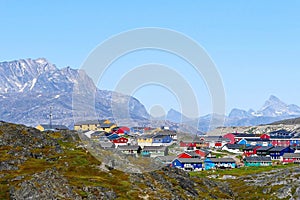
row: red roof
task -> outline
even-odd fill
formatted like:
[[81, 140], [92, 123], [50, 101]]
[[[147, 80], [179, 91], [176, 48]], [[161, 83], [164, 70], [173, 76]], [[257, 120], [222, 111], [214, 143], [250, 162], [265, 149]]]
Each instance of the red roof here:
[[128, 141], [128, 139], [124, 137], [120, 137], [120, 138], [112, 140], [113, 143], [127, 143]]
[[220, 142], [216, 142], [215, 145], [217, 147], [221, 147], [222, 145], [222, 143]]
[[266, 134], [263, 134], [259, 137], [262, 139], [270, 139], [270, 136]]
[[179, 158], [192, 158], [192, 156], [187, 153], [182, 153], [177, 156]]
[[128, 132], [126, 133], [130, 132], [130, 128], [123, 126], [124, 127], [120, 127], [117, 131], [118, 134]]
[[205, 157], [206, 155], [206, 153], [205, 152], [198, 149], [194, 151], [196, 152], [194, 153], [196, 153], [202, 157]]

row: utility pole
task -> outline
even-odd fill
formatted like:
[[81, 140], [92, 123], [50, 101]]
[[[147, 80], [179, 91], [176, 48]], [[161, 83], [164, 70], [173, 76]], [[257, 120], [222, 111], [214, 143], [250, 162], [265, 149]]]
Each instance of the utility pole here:
[[49, 126], [50, 124], [50, 129], [52, 129], [52, 106], [50, 106], [50, 114], [49, 115], [50, 123]]

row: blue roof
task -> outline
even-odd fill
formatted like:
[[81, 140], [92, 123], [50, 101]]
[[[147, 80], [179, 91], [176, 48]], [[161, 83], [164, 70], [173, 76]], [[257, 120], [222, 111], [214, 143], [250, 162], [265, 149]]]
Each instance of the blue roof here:
[[279, 152], [289, 147], [277, 146], [268, 151], [273, 152]]

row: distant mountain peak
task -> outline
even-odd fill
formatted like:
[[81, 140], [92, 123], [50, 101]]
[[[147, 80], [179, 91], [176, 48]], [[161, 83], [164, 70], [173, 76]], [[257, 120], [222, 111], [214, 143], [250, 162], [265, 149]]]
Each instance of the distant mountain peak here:
[[300, 115], [300, 109], [298, 106], [294, 105], [289, 105], [280, 100], [279, 98], [273, 95], [272, 94], [268, 100], [267, 100], [263, 106], [263, 107], [257, 112], [262, 113], [263, 116], [273, 117], [280, 116], [287, 116], [296, 115]]
[[170, 113], [175, 113], [182, 114], [180, 112], [172, 108], [167, 112]]
[[277, 97], [273, 95], [272, 94], [266, 102], [265, 102], [263, 106], [260, 110], [260, 111], [270, 108], [272, 108], [276, 110], [279, 109], [281, 109], [287, 106], [287, 104], [282, 101]]
[[239, 119], [245, 118], [249, 116], [249, 113], [247, 111], [240, 109], [234, 108], [234, 110], [233, 108], [228, 116], [230, 118], [241, 118]]
[[190, 119], [186, 116], [184, 115], [180, 112], [172, 108], [168, 111], [166, 118], [166, 120], [177, 123], [181, 123], [184, 122], [192, 120]]
[[283, 103], [279, 98], [273, 95], [270, 95], [269, 99], [266, 101], [277, 103]]

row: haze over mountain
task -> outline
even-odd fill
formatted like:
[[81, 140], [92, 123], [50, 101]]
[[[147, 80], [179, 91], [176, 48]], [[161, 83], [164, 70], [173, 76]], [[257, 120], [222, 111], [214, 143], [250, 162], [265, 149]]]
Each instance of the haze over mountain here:
[[[268, 100], [266, 100], [262, 107], [259, 110], [255, 111], [253, 109], [249, 109], [248, 111], [240, 109], [235, 108], [230, 112], [228, 116], [214, 115], [216, 121], [221, 123], [224, 118], [224, 126], [247, 126], [265, 124], [275, 122], [280, 120], [294, 118], [300, 116], [300, 107], [296, 105], [292, 104], [289, 105], [281, 101], [277, 96], [271, 95]], [[184, 116], [178, 111], [171, 110], [168, 112], [167, 119], [173, 121], [179, 123], [178, 119], [182, 119], [181, 122], [186, 123], [194, 127], [197, 121], [198, 123], [198, 129], [205, 132], [212, 129], [217, 128], [209, 124], [212, 118], [211, 114], [201, 117], [197, 119], [189, 119], [188, 117]]]
[[[130, 118], [137, 124], [149, 125], [153, 124], [158, 125], [161, 123], [166, 122], [171, 125], [180, 123], [194, 130], [198, 129], [204, 132], [217, 127], [210, 124], [212, 116], [214, 117], [216, 124], [223, 124], [224, 120], [224, 126], [237, 126], [254, 125], [270, 123], [280, 120], [292, 118], [300, 116], [300, 107], [293, 104], [289, 105], [283, 102], [278, 98], [272, 95], [259, 110], [255, 111], [251, 109], [247, 111], [240, 109], [234, 108], [228, 116], [213, 115], [208, 115], [195, 119], [191, 119], [176, 110], [172, 109], [163, 117], [154, 122], [149, 120], [150, 116], [143, 105], [136, 98], [110, 91], [100, 90], [96, 87], [92, 80], [81, 70], [75, 70], [69, 67], [59, 69], [42, 57], [38, 59], [25, 59], [0, 63], [0, 101], [1, 105], [0, 112], [1, 120], [6, 121], [34, 126], [40, 123], [49, 123], [49, 117], [50, 107], [52, 107], [53, 117], [53, 123], [66, 125], [70, 127], [77, 121], [99, 118], [114, 118], [117, 114], [119, 118], [124, 117], [124, 124], [127, 120], [126, 109], [129, 109]], [[77, 98], [77, 102], [84, 111], [77, 116], [73, 116], [74, 97], [74, 93]], [[96, 101], [93, 108], [87, 103], [92, 100]], [[80, 89], [74, 90], [74, 86], [80, 82]], [[113, 105], [118, 105], [116, 106], [117, 111], [112, 110]], [[94, 94], [96, 99], [88, 98]], [[95, 114], [89, 111], [95, 109]]]

